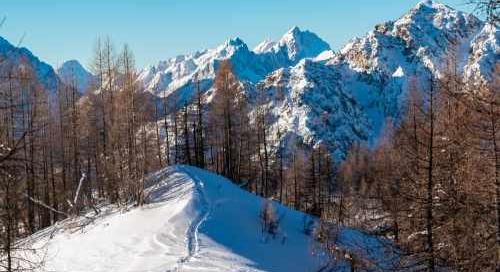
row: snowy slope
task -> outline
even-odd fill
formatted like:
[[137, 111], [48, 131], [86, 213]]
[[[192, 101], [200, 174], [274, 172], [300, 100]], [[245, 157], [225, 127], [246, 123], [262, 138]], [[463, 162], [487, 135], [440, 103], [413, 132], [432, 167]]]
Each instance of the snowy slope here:
[[[282, 135], [282, 140], [293, 149], [292, 140], [298, 137], [308, 144], [313, 145], [320, 141], [336, 153], [337, 157], [341, 157], [349, 148], [354, 141], [364, 141], [368, 139], [371, 130], [370, 125], [360, 106], [344, 88], [341, 81], [341, 75], [338, 71], [313, 60], [305, 59], [295, 66], [278, 70], [268, 76], [262, 83], [263, 88], [261, 95], [259, 91], [249, 94], [254, 96], [265, 95], [264, 105], [269, 108], [272, 115], [271, 122], [271, 134], [277, 135], [278, 128]], [[255, 98], [254, 100], [263, 100]]]
[[90, 86], [93, 79], [94, 81], [94, 76], [89, 72], [76, 60], [67, 60], [57, 69], [57, 73], [63, 82], [67, 85], [71, 86], [75, 86], [78, 91], [83, 94]]
[[[325, 256], [310, 237], [304, 233], [304, 223], [314, 219], [277, 204], [272, 204], [280, 221], [278, 233], [275, 237], [262, 233], [259, 215], [264, 200], [243, 190], [224, 178], [197, 168], [186, 166], [173, 166], [160, 171], [151, 176], [146, 191], [146, 204], [140, 208], [130, 206], [126, 209], [103, 207], [100, 215], [88, 214], [79, 218], [68, 219], [35, 234], [22, 242], [39, 249], [36, 254], [27, 253], [33, 261], [44, 259], [44, 265], [36, 271], [74, 272], [117, 271], [129, 272], [148, 271], [152, 272], [177, 271], [271, 271], [275, 272], [316, 271], [325, 266]], [[365, 256], [384, 263], [383, 252], [377, 240], [354, 230], [346, 229], [341, 232], [339, 244], [348, 247], [366, 247]]]
[[498, 62], [500, 51], [498, 29], [487, 25], [476, 17], [431, 0], [426, 0], [419, 3], [408, 12], [395, 21], [391, 21], [378, 25], [364, 37], [356, 38], [349, 43], [328, 63], [342, 74], [342, 81], [345, 87], [363, 107], [366, 115], [370, 120], [373, 129], [371, 143], [375, 142], [382, 132], [384, 120], [388, 118], [398, 120], [401, 116], [405, 103], [409, 80], [417, 79], [416, 84], [424, 89], [429, 85], [426, 76], [430, 73], [439, 78], [446, 70], [455, 68], [446, 66], [450, 63], [449, 59], [455, 56], [458, 73], [462, 72], [466, 79], [479, 78], [490, 80], [493, 73], [494, 63]]
[[46, 263], [43, 271], [236, 271], [316, 271], [323, 263], [320, 257], [311, 255], [311, 238], [302, 232], [304, 214], [280, 206], [278, 212], [281, 218], [280, 233], [274, 238], [261, 234], [259, 214], [262, 203], [261, 199], [243, 190], [221, 177], [202, 170], [186, 166], [168, 168], [153, 175], [153, 179], [146, 191], [147, 204], [142, 207], [125, 210], [108, 209], [83, 228], [76, 226], [89, 219], [67, 220], [32, 236], [36, 247], [46, 246], [45, 254]]

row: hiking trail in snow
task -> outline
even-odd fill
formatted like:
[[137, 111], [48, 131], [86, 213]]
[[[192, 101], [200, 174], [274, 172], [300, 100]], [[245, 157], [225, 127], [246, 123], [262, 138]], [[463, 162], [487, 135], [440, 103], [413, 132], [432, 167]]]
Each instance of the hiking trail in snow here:
[[[125, 207], [113, 205], [103, 206], [99, 215], [88, 213], [94, 219], [83, 226], [79, 224], [85, 217], [70, 218], [60, 222], [27, 238], [24, 242], [43, 249], [40, 253], [40, 258], [44, 261], [43, 266], [35, 271], [40, 272], [96, 272], [119, 271], [125, 272], [206, 271], [257, 272], [257, 271], [290, 272], [316, 271], [325, 266], [325, 255], [318, 251], [313, 239], [302, 231], [304, 214], [273, 202], [275, 208], [281, 219], [279, 229], [281, 236], [287, 236], [286, 242], [282, 239], [263, 239], [259, 215], [264, 199], [243, 190], [225, 178], [201, 169], [189, 166], [170, 166], [149, 176], [145, 184], [145, 204], [141, 206], [129, 205]], [[356, 230], [346, 230], [342, 235], [345, 241], [355, 244], [376, 243]], [[31, 251], [24, 253], [23, 257], [29, 256], [32, 261], [37, 261], [37, 255]], [[371, 247], [373, 255], [378, 252], [377, 248]]]
[[200, 201], [201, 207], [199, 215], [195, 217], [195, 218], [189, 227], [186, 234], [187, 239], [187, 243], [188, 255], [179, 260], [178, 264], [179, 264], [178, 268], [174, 271], [182, 271], [182, 267], [184, 263], [186, 263], [200, 251], [199, 228], [208, 217], [210, 212], [210, 207], [203, 190], [204, 185], [202, 180], [201, 180], [194, 174], [183, 166], [178, 167], [188, 174], [194, 182], [195, 192], [199, 196], [198, 200]]

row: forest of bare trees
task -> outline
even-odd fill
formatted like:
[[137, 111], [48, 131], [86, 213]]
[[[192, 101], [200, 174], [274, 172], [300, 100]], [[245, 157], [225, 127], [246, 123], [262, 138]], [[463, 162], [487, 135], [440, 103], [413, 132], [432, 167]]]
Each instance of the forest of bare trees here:
[[132, 53], [126, 45], [121, 52], [116, 53], [110, 40], [106, 38], [96, 43], [92, 67], [97, 79], [91, 92], [82, 97], [73, 84], [58, 84], [56, 93], [49, 93], [36, 79], [28, 65], [12, 65], [2, 77], [0, 96], [0, 146], [1, 212], [2, 256], [7, 256], [0, 264], [7, 271], [17, 271], [15, 265], [20, 262], [15, 256], [15, 240], [27, 236], [58, 221], [90, 208], [99, 213], [98, 204], [104, 200], [118, 205], [135, 201], [140, 204], [143, 200], [142, 189], [145, 175], [160, 166], [159, 158], [149, 156], [158, 148], [154, 143], [156, 135], [152, 133], [153, 103], [139, 87]]

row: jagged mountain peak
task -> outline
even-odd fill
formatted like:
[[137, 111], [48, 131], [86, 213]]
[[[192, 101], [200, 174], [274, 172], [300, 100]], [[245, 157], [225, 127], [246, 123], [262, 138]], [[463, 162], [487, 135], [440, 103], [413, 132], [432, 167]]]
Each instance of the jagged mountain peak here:
[[[395, 28], [406, 29], [414, 33], [420, 32], [432, 36], [435, 32], [440, 30], [446, 32], [445, 35], [449, 35], [451, 31], [454, 32], [462, 38], [481, 27], [484, 23], [474, 15], [460, 11], [439, 2], [430, 0], [420, 2], [408, 12], [394, 22]], [[443, 37], [449, 39], [454, 37]]]
[[307, 30], [301, 30], [299, 27], [295, 26], [288, 31], [287, 31], [274, 47], [275, 52], [285, 49], [289, 59], [295, 62], [303, 58], [308, 57], [314, 57], [323, 52], [330, 49], [329, 44], [323, 40], [318, 36], [314, 33]]
[[[214, 58], [220, 59], [232, 57], [236, 52], [241, 51], [247, 53], [250, 51], [247, 45], [242, 39], [238, 37], [234, 37], [234, 38], [227, 39], [224, 43], [217, 47], [213, 53]], [[210, 51], [212, 50], [208, 50], [206, 51]]]
[[308, 31], [303, 31], [297, 26], [293, 26], [284, 34], [280, 41], [285, 40], [295, 39]]
[[498, 28], [493, 30], [475, 16], [455, 9], [435, 1], [422, 1], [398, 19], [380, 24], [363, 37], [354, 39], [345, 46], [328, 64], [341, 71], [343, 83], [350, 92], [362, 105], [374, 128], [374, 140], [379, 133], [385, 119], [397, 120], [402, 114], [408, 83], [411, 78], [418, 78], [418, 86], [425, 86], [428, 73], [439, 78], [449, 68], [451, 57], [457, 66], [457, 71], [462, 73], [467, 78], [481, 78], [485, 80], [491, 79], [493, 68], [498, 59], [499, 49], [498, 40]]
[[[350, 64], [358, 69], [367, 70], [374, 70], [378, 67], [384, 69], [384, 64], [391, 64], [391, 59], [413, 62], [417, 59], [424, 63], [427, 68], [436, 71], [442, 68], [440, 59], [446, 55], [449, 47], [454, 46], [461, 58], [460, 62], [466, 62], [471, 40], [480, 32], [484, 25], [482, 21], [470, 14], [459, 11], [435, 1], [422, 1], [396, 20], [379, 24], [364, 37], [354, 39], [341, 50], [341, 55], [337, 56], [335, 61], [347, 59]], [[394, 69], [393, 65], [389, 65], [388, 72]]]
[[188, 98], [192, 88], [195, 75], [199, 80], [206, 80], [208, 87], [215, 76], [218, 63], [222, 60], [229, 60], [237, 77], [243, 81], [255, 83], [263, 79], [268, 74], [277, 69], [297, 64], [300, 59], [316, 57], [320, 53], [330, 49], [329, 45], [312, 32], [300, 30], [298, 27], [294, 27], [284, 34], [282, 38], [277, 42], [266, 41], [257, 46], [255, 50], [251, 51], [243, 40], [237, 37], [228, 39], [220, 45], [213, 49], [209, 49], [188, 55], [179, 56], [174, 59], [160, 62], [155, 66], [146, 67], [139, 77], [146, 85], [146, 89], [154, 93], [160, 92], [167, 97], [174, 92], [178, 94], [177, 98], [182, 97]]
[[282, 54], [291, 61], [290, 65], [296, 64], [300, 59], [308, 57], [315, 57], [323, 52], [331, 49], [328, 43], [321, 39], [319, 36], [312, 32], [307, 30], [301, 30], [298, 26], [294, 26], [287, 31], [278, 41], [272, 41], [267, 39], [260, 43], [254, 48], [253, 52], [260, 54], [270, 53], [271, 54]]
[[445, 6], [445, 5], [432, 0], [423, 0], [419, 2], [418, 2], [413, 9], [417, 10], [423, 8], [432, 8], [441, 7]]
[[242, 46], [246, 46], [246, 44], [241, 38], [237, 37], [232, 37], [234, 38], [227, 39], [224, 44], [226, 46], [232, 46], [237, 47]]

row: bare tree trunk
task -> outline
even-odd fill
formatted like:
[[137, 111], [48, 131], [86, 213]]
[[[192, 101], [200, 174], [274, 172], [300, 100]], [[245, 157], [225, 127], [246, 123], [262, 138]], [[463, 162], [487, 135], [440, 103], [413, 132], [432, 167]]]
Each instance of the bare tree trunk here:
[[163, 168], [163, 165], [161, 151], [161, 144], [160, 131], [158, 123], [159, 117], [158, 107], [158, 103], [155, 99], [154, 104], [155, 102], [155, 116], [154, 120], [155, 122], [156, 138], [157, 150], [157, 154], [159, 162], [161, 168]]
[[168, 116], [168, 102], [167, 98], [164, 98], [164, 107], [163, 105], [164, 111], [164, 119], [165, 135], [166, 151], [165, 149], [166, 157], [166, 165], [170, 165], [170, 149], [169, 134], [167, 118]]
[[435, 98], [434, 89], [433, 83], [431, 81], [431, 85], [429, 104], [429, 123], [428, 148], [427, 183], [426, 210], [426, 232], [427, 242], [426, 249], [428, 261], [428, 270], [432, 272], [435, 271], [434, 241], [433, 241], [434, 205], [433, 194], [434, 182], [433, 178], [434, 174], [434, 157], [433, 153], [434, 149], [434, 123], [435, 119], [434, 112], [434, 102]]
[[190, 147], [189, 135], [188, 116], [188, 109], [187, 104], [184, 108], [184, 115], [183, 113], [184, 118], [183, 122], [184, 128], [184, 149], [185, 163], [189, 164], [187, 165], [192, 165]]

